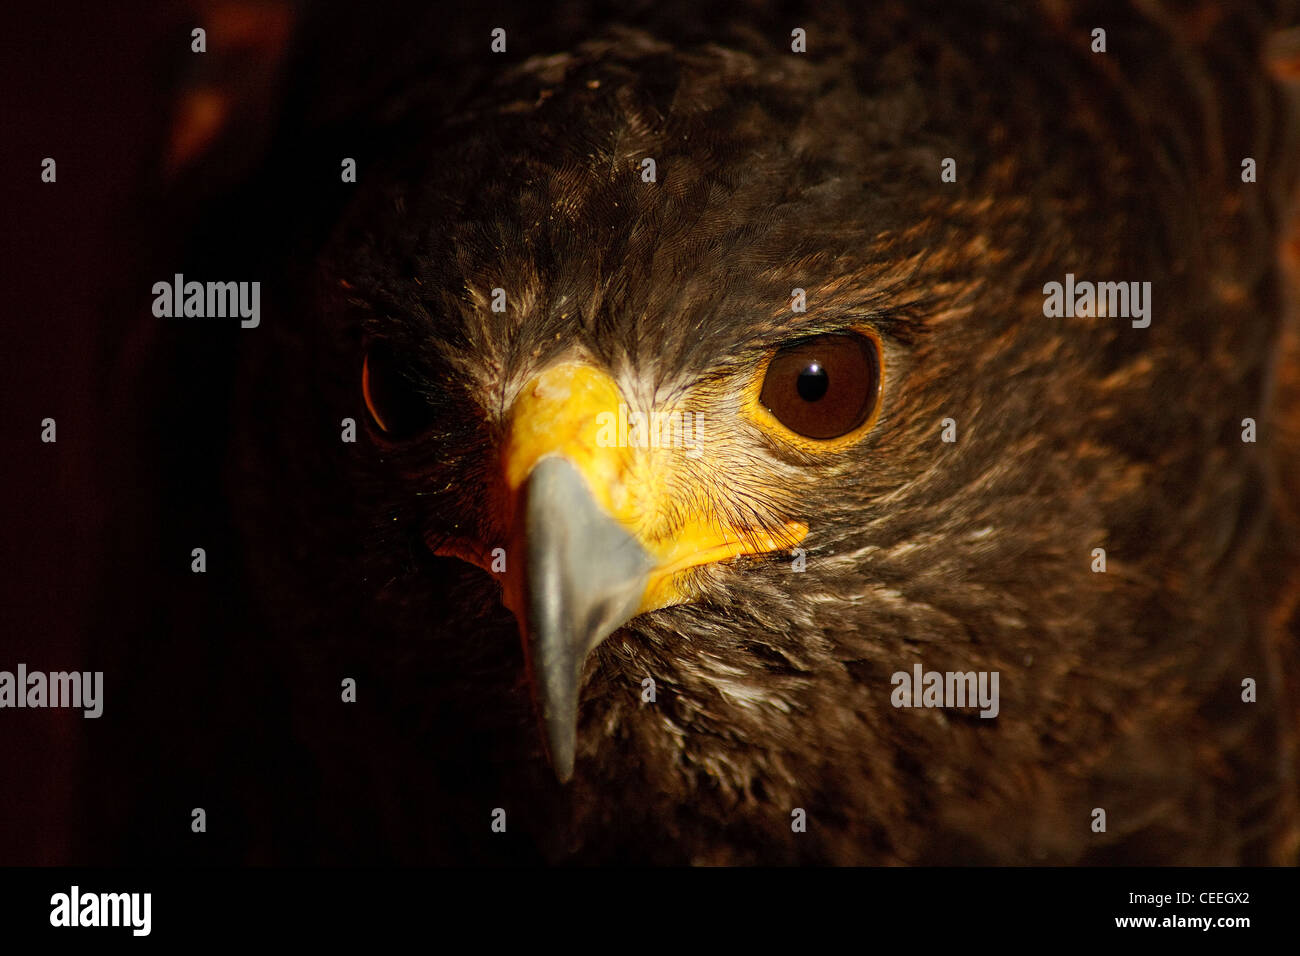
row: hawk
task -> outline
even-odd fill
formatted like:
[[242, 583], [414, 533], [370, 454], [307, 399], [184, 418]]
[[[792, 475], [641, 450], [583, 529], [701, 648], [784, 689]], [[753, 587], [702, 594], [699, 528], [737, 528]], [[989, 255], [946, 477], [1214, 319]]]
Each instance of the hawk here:
[[[492, 52], [489, 22], [461, 12], [444, 25], [452, 55], [432, 67], [428, 30], [394, 39], [393, 66], [350, 105], [284, 122], [329, 129], [306, 145], [281, 136], [257, 198], [297, 189], [277, 213], [322, 209], [322, 176], [303, 167], [356, 155], [357, 183], [328, 186], [339, 205], [288, 253], [259, 330], [240, 333], [224, 489], [254, 632], [289, 686], [293, 759], [278, 769], [295, 799], [297, 841], [331, 834], [331, 859], [700, 863], [1254, 863], [1296, 861], [1296, 369], [1293, 225], [1297, 151], [1293, 48], [1283, 4], [886, 3], [867, 9], [637, 5], [618, 14], [579, 4], [547, 24], [504, 22], [505, 53]], [[896, 707], [893, 676], [924, 672], [997, 674], [997, 717], [963, 706]], [[1148, 324], [1104, 306], [1045, 310], [1045, 285], [1065, 279], [1150, 284]], [[356, 705], [338, 702], [341, 678], [356, 680]], [[307, 53], [297, 67], [314, 81], [326, 71]]]

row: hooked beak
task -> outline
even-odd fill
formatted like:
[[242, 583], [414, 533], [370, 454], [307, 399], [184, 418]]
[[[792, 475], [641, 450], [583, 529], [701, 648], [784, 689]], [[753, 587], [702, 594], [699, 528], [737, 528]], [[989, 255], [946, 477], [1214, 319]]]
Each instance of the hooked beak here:
[[[702, 492], [683, 501], [705, 461], [683, 465], [681, 448], [650, 448], [612, 439], [615, 422], [626, 423], [627, 411], [616, 383], [601, 370], [576, 362], [551, 367], [522, 390], [512, 409], [502, 457], [507, 504], [504, 525], [509, 528], [508, 560], [503, 579], [503, 600], [518, 620], [534, 696], [552, 765], [562, 784], [573, 775], [577, 745], [577, 719], [583, 669], [588, 656], [609, 635], [637, 615], [693, 599], [680, 572], [740, 555], [791, 548], [807, 534], [807, 525], [791, 521], [778, 528], [736, 528], [723, 522]], [[451, 542], [437, 549], [491, 569], [483, 546]], [[669, 525], [666, 514], [691, 516]]]
[[630, 534], [597, 505], [583, 477], [567, 459], [549, 456], [538, 462], [528, 479], [524, 493], [523, 516], [527, 565], [525, 646], [552, 764], [562, 783], [571, 777], [574, 763], [580, 682], [586, 657], [606, 637], [637, 613], [656, 562]]

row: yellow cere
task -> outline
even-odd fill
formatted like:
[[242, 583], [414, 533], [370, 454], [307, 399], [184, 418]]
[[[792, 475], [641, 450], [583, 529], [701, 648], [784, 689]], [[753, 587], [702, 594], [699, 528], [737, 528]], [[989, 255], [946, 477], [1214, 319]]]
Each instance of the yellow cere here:
[[[572, 361], [549, 369], [526, 385], [512, 409], [503, 461], [505, 481], [514, 507], [520, 490], [539, 459], [552, 454], [567, 458], [585, 478], [596, 502], [627, 529], [656, 561], [639, 611], [643, 612], [691, 600], [678, 586], [677, 574], [692, 567], [726, 560], [743, 554], [782, 550], [793, 547], [807, 535], [807, 525], [791, 521], [775, 534], [760, 529], [724, 527], [702, 493], [692, 494], [682, 486], [690, 484], [690, 471], [681, 467], [681, 451], [663, 448], [619, 447], [617, 442], [600, 441], [600, 436], [609, 434], [608, 422], [618, 420], [623, 397], [617, 383], [600, 369]], [[669, 528], [663, 516], [677, 511], [693, 515], [683, 527]], [[690, 507], [670, 508], [670, 497], [688, 496]]]

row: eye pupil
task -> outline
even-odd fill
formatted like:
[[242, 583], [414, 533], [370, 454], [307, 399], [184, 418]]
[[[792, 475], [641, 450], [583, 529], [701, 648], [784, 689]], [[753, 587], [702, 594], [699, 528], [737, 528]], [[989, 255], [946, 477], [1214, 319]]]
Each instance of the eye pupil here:
[[819, 363], [813, 362], [800, 372], [796, 384], [799, 396], [806, 402], [816, 402], [825, 396], [829, 388], [829, 377], [824, 369]]

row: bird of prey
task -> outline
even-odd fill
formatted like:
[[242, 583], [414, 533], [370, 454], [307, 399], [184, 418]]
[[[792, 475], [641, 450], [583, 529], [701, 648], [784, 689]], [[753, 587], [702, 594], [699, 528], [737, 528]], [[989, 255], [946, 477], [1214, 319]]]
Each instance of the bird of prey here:
[[[305, 814], [343, 858], [686, 863], [1252, 863], [1296, 861], [1297, 411], [1294, 208], [1297, 164], [1294, 13], [1283, 4], [891, 3], [798, 10], [739, 4], [712, 13], [656, 3], [606, 18], [562, 16], [547, 32], [505, 26], [505, 53], [492, 51], [492, 23], [454, 21], [465, 81], [433, 82], [411, 71], [383, 89], [385, 138], [330, 144], [360, 161], [336, 223], [264, 304], [262, 328], [241, 334], [227, 493], [259, 627], [288, 646]], [[997, 716], [960, 706], [897, 707], [894, 675], [915, 670], [998, 675]], [[1100, 304], [1045, 309], [1046, 285], [1078, 280], [1149, 284], [1148, 322]], [[356, 680], [356, 704], [338, 701], [342, 679]]]

